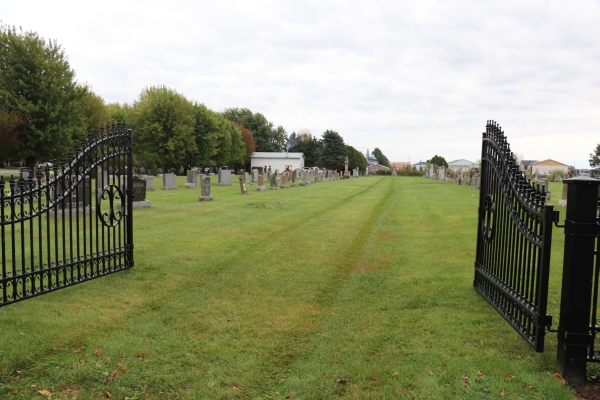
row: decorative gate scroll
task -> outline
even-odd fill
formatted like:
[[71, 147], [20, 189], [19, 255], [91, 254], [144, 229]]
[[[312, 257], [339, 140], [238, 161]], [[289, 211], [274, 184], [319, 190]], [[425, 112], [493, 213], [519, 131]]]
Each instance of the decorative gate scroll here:
[[0, 278], [0, 306], [12, 303], [125, 269], [133, 267], [132, 182], [132, 131], [127, 129], [125, 124], [113, 124], [90, 133], [75, 144], [75, 154], [69, 154], [66, 160], [24, 178], [5, 180], [0, 175], [0, 233], [2, 238], [1, 253], [2, 268]]
[[503, 131], [494, 121], [488, 121], [483, 137], [481, 163], [481, 183], [474, 286], [536, 351], [543, 352], [545, 328], [551, 325], [551, 315], [546, 315], [551, 242], [552, 238], [552, 223], [555, 216], [552, 205], [546, 205], [546, 188], [532, 185], [522, 174], [515, 162]]

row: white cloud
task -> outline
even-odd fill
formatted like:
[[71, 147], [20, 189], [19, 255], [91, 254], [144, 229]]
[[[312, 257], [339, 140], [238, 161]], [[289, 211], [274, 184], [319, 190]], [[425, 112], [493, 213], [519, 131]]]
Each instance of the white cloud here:
[[587, 165], [588, 155], [600, 140], [595, 120], [600, 102], [600, 48], [596, 39], [600, 36], [600, 6], [598, 2], [526, 1], [477, 2], [465, 1], [311, 1], [295, 2], [283, 1], [159, 2], [105, 1], [101, 3], [22, 1], [9, 0], [3, 4], [3, 22], [35, 31], [62, 44], [80, 81], [86, 81], [107, 101], [132, 102], [146, 85], [164, 84], [218, 111], [228, 107], [246, 107], [260, 112], [277, 125], [283, 125], [289, 133], [307, 126], [315, 135], [329, 128], [338, 131], [349, 145], [381, 149], [391, 161], [428, 159], [437, 153], [448, 159], [479, 159], [481, 136], [488, 118], [502, 123], [513, 149], [528, 159], [552, 158], [570, 164]]

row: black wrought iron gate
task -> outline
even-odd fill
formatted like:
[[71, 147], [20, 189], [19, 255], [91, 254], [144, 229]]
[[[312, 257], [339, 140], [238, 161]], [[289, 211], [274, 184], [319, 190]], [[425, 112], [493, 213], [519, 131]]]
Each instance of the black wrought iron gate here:
[[474, 286], [537, 352], [543, 351], [545, 328], [551, 324], [551, 316], [546, 314], [551, 243], [552, 237], [553, 206], [545, 204], [545, 187], [534, 187], [521, 173], [512, 156], [510, 147], [502, 130], [494, 121], [488, 121], [483, 137], [481, 163], [481, 183]]
[[2, 268], [0, 278], [0, 306], [12, 303], [125, 269], [133, 267], [132, 182], [132, 131], [127, 129], [125, 124], [114, 124], [89, 133], [76, 143], [74, 154], [69, 153], [66, 160], [26, 177], [5, 181], [0, 175], [0, 231], [2, 239], [1, 252]]

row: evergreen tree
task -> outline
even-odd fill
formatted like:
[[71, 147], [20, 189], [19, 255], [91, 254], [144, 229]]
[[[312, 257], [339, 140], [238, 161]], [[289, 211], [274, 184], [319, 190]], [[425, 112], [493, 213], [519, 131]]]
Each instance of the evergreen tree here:
[[319, 158], [319, 166], [329, 169], [338, 170], [344, 170], [344, 164], [347, 154], [347, 150], [342, 137], [337, 132], [330, 130], [326, 130], [323, 134], [321, 139], [322, 145]]
[[388, 159], [382, 152], [380, 149], [376, 147], [371, 154], [376, 157], [377, 161], [380, 165], [383, 165], [389, 168], [391, 167], [390, 161]]
[[314, 138], [313, 138], [299, 142], [295, 145], [289, 149], [289, 152], [296, 152], [303, 153], [305, 160], [303, 165], [312, 167], [319, 165], [319, 158], [322, 146], [322, 142]]
[[426, 161], [428, 163], [441, 167], [443, 166], [447, 168], [448, 166], [448, 164], [445, 159], [446, 158], [436, 155], [431, 159]]
[[600, 172], [600, 144], [598, 144], [593, 153], [590, 153], [590, 157], [589, 164], [593, 169], [595, 175], [599, 170]]

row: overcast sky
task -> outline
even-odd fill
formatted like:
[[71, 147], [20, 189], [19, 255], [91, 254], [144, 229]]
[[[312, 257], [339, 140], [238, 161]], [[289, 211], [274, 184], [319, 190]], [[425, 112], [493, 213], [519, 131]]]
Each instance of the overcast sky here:
[[481, 157], [481, 135], [488, 119], [499, 121], [513, 150], [526, 159], [542, 160], [549, 158], [580, 168], [588, 167], [589, 155], [600, 141], [600, 1], [368, 1], [225, 1], [73, 1], [3, 0], [0, 6], [1, 22], [56, 40], [62, 45], [80, 82], [86, 82], [107, 102], [133, 102], [147, 85], [166, 85], [218, 112], [229, 107], [244, 107], [263, 114], [276, 125], [282, 125], [289, 134], [305, 127], [318, 137], [327, 129], [338, 131], [348, 145], [380, 150], [392, 161], [423, 161], [437, 154], [449, 161], [464, 158], [474, 162]]

